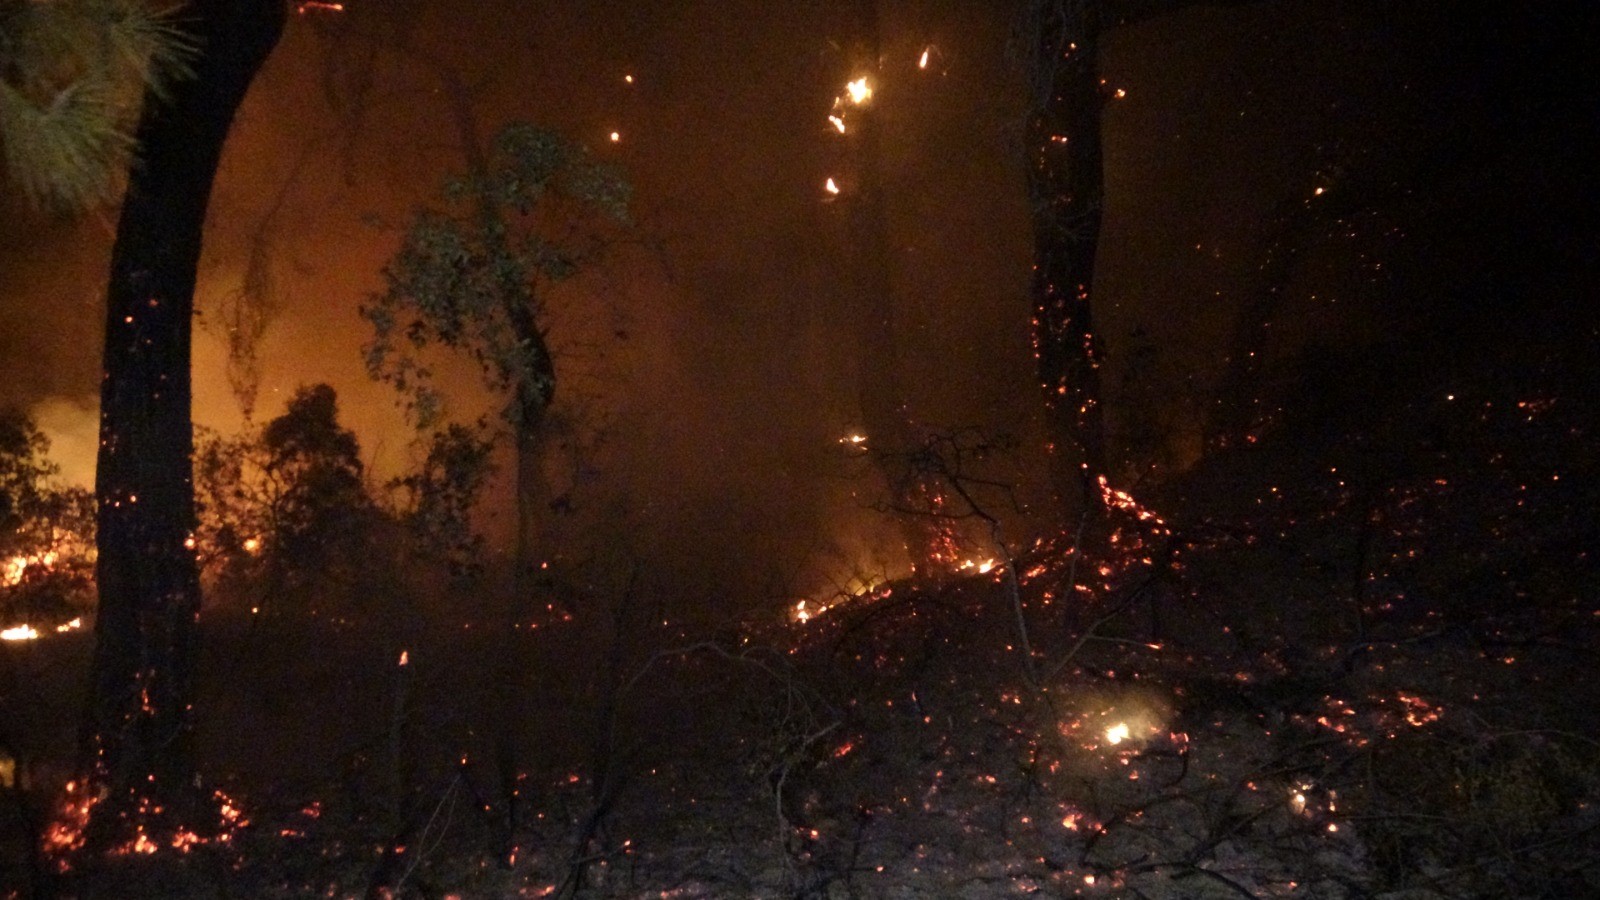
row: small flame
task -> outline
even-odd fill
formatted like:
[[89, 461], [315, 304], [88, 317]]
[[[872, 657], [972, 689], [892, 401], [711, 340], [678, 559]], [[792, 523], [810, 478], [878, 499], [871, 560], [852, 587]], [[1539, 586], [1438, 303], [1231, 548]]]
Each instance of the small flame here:
[[867, 103], [873, 95], [873, 90], [866, 77], [863, 76], [847, 83], [846, 88], [847, 95], [851, 103], [859, 106]]
[[826, 181], [825, 186], [825, 190], [831, 195], [837, 195], [840, 193], [840, 189], [833, 178], [829, 177]]
[[919, 69], [926, 69], [930, 60], [931, 47], [923, 50], [919, 59], [918, 66]]
[[1131, 735], [1130, 727], [1125, 723], [1117, 723], [1107, 729], [1105, 733], [1107, 741], [1114, 746], [1119, 744], [1128, 739]]

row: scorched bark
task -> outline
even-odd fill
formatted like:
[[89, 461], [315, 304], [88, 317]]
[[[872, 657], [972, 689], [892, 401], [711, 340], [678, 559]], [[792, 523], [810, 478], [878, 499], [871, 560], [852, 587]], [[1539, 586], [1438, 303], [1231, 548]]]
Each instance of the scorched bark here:
[[107, 791], [107, 806], [114, 811], [141, 795], [157, 802], [171, 798], [191, 780], [190, 717], [199, 585], [191, 538], [195, 517], [193, 488], [190, 353], [195, 282], [208, 200], [230, 125], [251, 81], [281, 35], [286, 11], [282, 0], [194, 0], [179, 14], [181, 26], [195, 42], [194, 73], [163, 97], [147, 96], [137, 133], [138, 159], [131, 172], [112, 253], [104, 349], [100, 439], [96, 482], [99, 610], [83, 745], [86, 767]]

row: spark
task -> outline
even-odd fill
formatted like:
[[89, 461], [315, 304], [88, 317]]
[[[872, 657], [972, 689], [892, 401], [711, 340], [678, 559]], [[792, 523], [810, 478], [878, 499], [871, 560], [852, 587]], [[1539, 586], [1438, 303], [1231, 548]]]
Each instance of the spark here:
[[842, 134], [846, 132], [846, 126], [844, 120], [839, 116], [835, 114], [829, 114], [828, 119], [838, 133]]
[[831, 195], [837, 195], [840, 193], [840, 189], [833, 178], [829, 177], [826, 181], [825, 186], [826, 191]]
[[301, 0], [297, 4], [297, 13], [303, 15], [309, 11], [334, 12], [342, 12], [345, 8], [343, 3], [337, 2], [328, 2], [328, 0]]
[[609, 134], [609, 139], [612, 143], [616, 143], [620, 142], [621, 138], [620, 132], [616, 131], [611, 131]]
[[931, 46], [923, 50], [919, 59], [918, 66], [919, 69], [926, 69], [930, 59]]
[[624, 82], [630, 85], [634, 84], [634, 76], [631, 74], [626, 74], [622, 77]]

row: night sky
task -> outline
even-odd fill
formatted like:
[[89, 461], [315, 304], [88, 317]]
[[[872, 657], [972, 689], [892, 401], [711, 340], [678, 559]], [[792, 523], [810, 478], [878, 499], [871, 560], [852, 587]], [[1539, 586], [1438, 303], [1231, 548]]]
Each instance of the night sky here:
[[[462, 165], [439, 72], [454, 68], [470, 87], [481, 133], [514, 119], [557, 127], [628, 170], [642, 242], [550, 298], [563, 412], [583, 437], [581, 461], [561, 464], [577, 511], [563, 526], [569, 551], [631, 554], [683, 589], [807, 592], [861, 570], [900, 567], [882, 516], [865, 508], [879, 489], [839, 456], [837, 439], [857, 426], [862, 303], [852, 292], [844, 221], [822, 186], [841, 169], [841, 147], [825, 117], [847, 79], [847, 3], [698, 2], [505, 2], [370, 4], [297, 16], [238, 117], [214, 198], [200, 285], [201, 329], [195, 364], [197, 421], [228, 432], [241, 424], [214, 323], [223, 297], [237, 289], [254, 240], [264, 240], [277, 304], [261, 347], [260, 421], [277, 414], [298, 384], [328, 381], [381, 478], [405, 467], [408, 435], [390, 389], [369, 381], [361, 363], [366, 327], [357, 314], [410, 214]], [[1112, 425], [1125, 437], [1156, 423], [1160, 445], [1137, 456], [1127, 477], [1188, 467], [1200, 457], [1200, 421], [1245, 306], [1262, 296], [1268, 257], [1293, 249], [1267, 354], [1268, 405], [1295, 416], [1337, 418], [1399, 405], [1457, 371], [1529, 361], [1545, 346], [1592, 347], [1595, 246], [1592, 91], [1579, 63], [1597, 16], [1580, 3], [1535, 3], [1493, 16], [1446, 2], [1281, 2], [1192, 8], [1112, 31], [1102, 61], [1109, 88], [1127, 92], [1105, 115], [1107, 200], [1097, 288]], [[882, 3], [882, 82], [873, 101], [883, 122], [900, 369], [912, 416], [932, 426], [975, 425], [1022, 439], [1016, 477], [1037, 506], [1038, 405], [1028, 346], [1030, 235], [1021, 166], [1022, 78], [1012, 38], [1017, 3]], [[50, 436], [68, 478], [91, 479], [100, 322], [113, 214], [92, 214], [73, 225], [36, 215], [9, 196], [0, 201], [0, 402], [27, 407]], [[490, 407], [462, 390], [452, 411], [468, 420]], [[484, 527], [503, 531], [510, 507], [489, 503]]]

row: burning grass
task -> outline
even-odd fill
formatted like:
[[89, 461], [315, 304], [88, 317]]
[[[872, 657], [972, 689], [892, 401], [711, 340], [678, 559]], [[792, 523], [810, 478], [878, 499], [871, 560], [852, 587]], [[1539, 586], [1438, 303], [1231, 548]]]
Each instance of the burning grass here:
[[[549, 605], [502, 610], [418, 601], [410, 619], [365, 606], [262, 618], [224, 605], [207, 613], [199, 739], [203, 769], [218, 776], [217, 808], [236, 813], [206, 833], [145, 832], [84, 868], [70, 863], [85, 799], [62, 789], [71, 731], [45, 711], [72, 707], [72, 688], [49, 674], [80, 670], [88, 643], [80, 633], [6, 645], [5, 713], [6, 803], [38, 812], [38, 798], [69, 799], [61, 830], [35, 833], [68, 869], [48, 874], [65, 894], [92, 895], [112, 879], [168, 895], [648, 897], [1408, 897], [1588, 896], [1600, 883], [1600, 726], [1586, 692], [1600, 648], [1589, 542], [1594, 473], [1565, 469], [1563, 492], [1538, 489], [1519, 471], [1467, 478], [1463, 461], [1440, 459], [1379, 483], [1342, 458], [1294, 472], [1261, 465], [1252, 481], [1223, 465], [1151, 500], [1106, 489], [1107, 516], [1036, 542], [984, 572], [985, 555], [951, 560], [946, 578], [874, 584], [714, 630], [678, 623], [632, 585], [589, 592], [575, 615]], [[24, 830], [5, 825], [5, 877], [25, 883]]]

